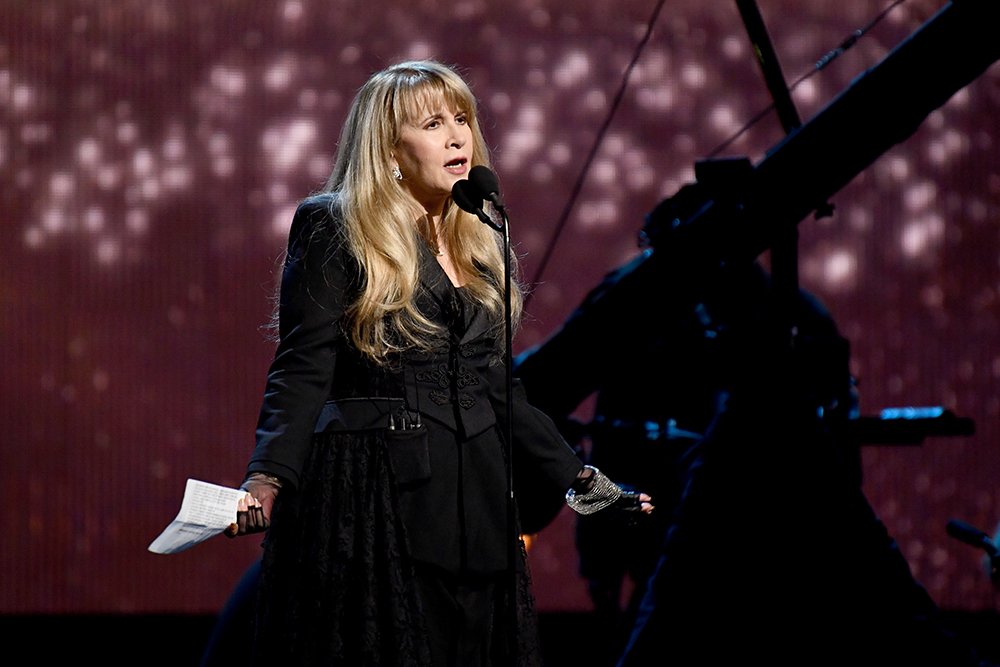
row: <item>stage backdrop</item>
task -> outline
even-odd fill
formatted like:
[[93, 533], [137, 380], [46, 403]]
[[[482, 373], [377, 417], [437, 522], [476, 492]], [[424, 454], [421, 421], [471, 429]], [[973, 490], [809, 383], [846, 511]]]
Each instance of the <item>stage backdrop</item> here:
[[[369, 73], [399, 59], [433, 57], [461, 67], [477, 92], [528, 280], [537, 284], [516, 350], [543, 340], [606, 271], [633, 256], [643, 215], [693, 177], [694, 161], [712, 154], [760, 159], [784, 134], [772, 112], [717, 154], [715, 150], [771, 102], [734, 2], [672, 1], [659, 16], [612, 118], [616, 96], [658, 4], [652, 0], [475, 0], [204, 2], [197, 0], [37, 0], [0, 4], [0, 240], [2, 484], [0, 613], [213, 612], [260, 549], [258, 539], [214, 539], [180, 555], [153, 556], [146, 546], [176, 514], [187, 477], [235, 486], [241, 482], [272, 347], [264, 332], [284, 241], [296, 202], [324, 182], [348, 102]], [[943, 405], [976, 422], [975, 436], [927, 439], [921, 446], [865, 448], [865, 490], [919, 577], [942, 606], [959, 609], [993, 608], [993, 594], [977, 550], [946, 537], [943, 526], [954, 516], [991, 531], [999, 516], [1000, 239], [1000, 71], [994, 66], [927, 119], [912, 138], [889, 151], [834, 197], [834, 216], [801, 223], [801, 283], [824, 300], [851, 341], [864, 414], [905, 405]], [[798, 81], [828, 51], [868, 24], [891, 3], [859, 0], [763, 1], [759, 4], [788, 82]], [[931, 0], [901, 3], [827, 68], [796, 86], [792, 97], [806, 120], [944, 5]], [[533, 540], [531, 553], [539, 607], [544, 611], [589, 608], [578, 577], [569, 516], [563, 515]]]

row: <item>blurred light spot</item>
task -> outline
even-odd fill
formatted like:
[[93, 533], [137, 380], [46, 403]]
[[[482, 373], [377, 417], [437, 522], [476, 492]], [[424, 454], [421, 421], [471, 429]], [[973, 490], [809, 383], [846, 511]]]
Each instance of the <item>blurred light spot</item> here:
[[149, 228], [149, 220], [148, 213], [142, 209], [131, 209], [126, 212], [125, 221], [126, 230], [134, 234], [143, 234], [147, 232]]
[[732, 108], [727, 105], [716, 105], [709, 113], [709, 122], [714, 128], [722, 133], [727, 134], [735, 131], [739, 129], [735, 115]]
[[332, 171], [332, 160], [330, 156], [321, 152], [310, 157], [307, 164], [307, 170], [309, 177], [315, 181], [325, 181]]
[[97, 232], [102, 230], [105, 225], [105, 217], [103, 209], [96, 207], [89, 207], [84, 214], [84, 229], [90, 232]]
[[304, 14], [304, 9], [302, 3], [297, 0], [290, 0], [284, 4], [282, 11], [283, 19], [288, 22], [295, 22], [301, 19]]
[[813, 104], [818, 100], [819, 92], [816, 82], [812, 79], [807, 79], [799, 84], [795, 89], [795, 97], [799, 102], [807, 104]]
[[154, 168], [154, 159], [152, 153], [146, 148], [140, 148], [133, 154], [132, 163], [132, 169], [135, 175], [142, 177], [150, 174]]
[[930, 561], [933, 566], [938, 567], [942, 567], [948, 562], [949, 558], [948, 552], [944, 549], [940, 547], [935, 547], [931, 550], [930, 557]]
[[544, 8], [535, 8], [530, 13], [528, 19], [531, 26], [537, 28], [545, 28], [549, 26], [551, 19], [550, 14]]
[[605, 155], [617, 158], [623, 155], [626, 149], [627, 143], [624, 137], [619, 133], [614, 133], [606, 136], [602, 147], [602, 151]]
[[936, 165], [940, 166], [949, 161], [959, 157], [968, 150], [969, 142], [967, 135], [950, 128], [943, 133], [938, 139], [929, 142], [926, 149], [929, 161]]
[[606, 229], [614, 227], [618, 218], [618, 210], [616, 205], [611, 201], [606, 199], [604, 200], [592, 201], [581, 205], [577, 218], [581, 228], [585, 230], [595, 230]]
[[903, 195], [903, 200], [907, 209], [911, 211], [919, 211], [928, 208], [933, 202], [937, 193], [937, 186], [933, 182], [925, 181], [924, 182], [912, 185], [905, 189]]
[[21, 142], [28, 144], [32, 144], [43, 143], [49, 141], [52, 135], [52, 130], [49, 124], [42, 122], [29, 122], [22, 126], [20, 132]]
[[728, 35], [722, 39], [721, 50], [724, 55], [731, 60], [735, 60], [742, 61], [745, 53], [745, 46], [746, 38], [742, 36]]
[[873, 218], [871, 211], [867, 208], [859, 206], [852, 206], [848, 211], [846, 216], [849, 226], [856, 231], [862, 232], [870, 230], [872, 226]]
[[42, 213], [41, 220], [41, 227], [50, 235], [55, 235], [67, 230], [68, 224], [63, 210], [56, 208], [49, 208]]
[[664, 83], [670, 73], [670, 61], [669, 54], [661, 49], [657, 49], [650, 52], [644, 56], [641, 62], [637, 64], [632, 74], [632, 82], [638, 87], [653, 86]]
[[246, 91], [246, 77], [243, 72], [233, 68], [222, 65], [217, 65], [211, 69], [209, 77], [211, 83], [215, 89], [228, 96], [240, 96]]
[[123, 144], [129, 144], [135, 141], [138, 136], [138, 129], [135, 123], [131, 122], [123, 122], [118, 125], [116, 129], [116, 137], [119, 142]]
[[432, 57], [436, 49], [426, 42], [422, 41], [416, 41], [409, 45], [406, 51], [408, 59], [418, 60]]
[[262, 140], [264, 150], [269, 155], [272, 165], [280, 172], [285, 172], [299, 165], [306, 150], [316, 139], [318, 132], [315, 122], [310, 119], [296, 119], [283, 126], [269, 128], [263, 133]]
[[598, 90], [592, 90], [587, 92], [583, 101], [583, 105], [587, 110], [597, 112], [603, 111], [606, 107], [607, 102], [605, 92]]
[[25, 84], [16, 84], [13, 88], [10, 102], [15, 112], [26, 111], [33, 107], [37, 97], [35, 91], [29, 86]]
[[928, 235], [926, 227], [917, 223], [909, 223], [904, 228], [902, 234], [902, 249], [905, 254], [911, 257], [921, 254], [925, 249], [928, 243]]
[[590, 74], [590, 65], [588, 57], [584, 52], [578, 51], [572, 51], [564, 56], [562, 60], [554, 66], [552, 78], [555, 85], [561, 88], [569, 88], [578, 84], [588, 78]]
[[94, 370], [92, 377], [92, 384], [96, 392], [103, 392], [109, 387], [109, 376], [107, 372], [101, 369]]
[[591, 176], [594, 182], [603, 185], [609, 185], [614, 183], [617, 178], [617, 167], [615, 163], [606, 159], [602, 159], [594, 162], [591, 171]]
[[495, 93], [490, 98], [489, 104], [490, 108], [494, 113], [501, 114], [508, 112], [511, 107], [511, 97], [506, 93]]
[[186, 166], [181, 165], [179, 166], [173, 166], [165, 170], [162, 177], [162, 182], [165, 188], [169, 190], [181, 190], [187, 188], [190, 184], [192, 180], [192, 175], [190, 169]]
[[681, 69], [680, 78], [683, 84], [691, 88], [701, 88], [705, 86], [707, 82], [707, 75], [703, 66], [699, 63], [685, 63]]
[[967, 87], [959, 90], [950, 98], [946, 104], [947, 107], [953, 109], [963, 109], [969, 106], [970, 98], [970, 94]]
[[298, 98], [298, 104], [299, 108], [307, 111], [315, 108], [319, 98], [318, 93], [313, 89], [307, 89], [300, 92]]
[[175, 161], [182, 159], [185, 155], [186, 151], [186, 146], [184, 138], [175, 136], [169, 138], [164, 141], [162, 149], [163, 156], [168, 160]]
[[854, 256], [846, 250], [836, 250], [828, 254], [824, 262], [823, 273], [823, 278], [827, 285], [832, 288], [840, 288], [853, 283], [857, 272], [856, 262]]
[[287, 238], [291, 224], [296, 208], [294, 205], [288, 205], [280, 208], [275, 211], [272, 217], [272, 223], [271, 225], [273, 233], [279, 238]]
[[121, 180], [121, 172], [117, 166], [109, 165], [103, 165], [97, 170], [96, 177], [96, 182], [101, 189], [110, 190], [117, 188], [120, 184]]
[[106, 265], [118, 262], [121, 256], [121, 248], [117, 239], [109, 238], [101, 239], [96, 245], [95, 250], [95, 256], [99, 262]]
[[552, 178], [553, 171], [550, 165], [540, 163], [532, 164], [531, 171], [531, 179], [537, 183], [548, 183]]
[[921, 290], [921, 300], [926, 307], [935, 309], [940, 308], [944, 303], [944, 292], [940, 285], [928, 285]]
[[140, 185], [140, 192], [142, 197], [147, 200], [154, 200], [159, 198], [161, 191], [160, 183], [154, 178], [145, 178]]
[[212, 155], [219, 155], [230, 151], [230, 144], [229, 137], [225, 133], [216, 131], [209, 138], [207, 143], [208, 147], [208, 152]]
[[264, 70], [263, 79], [264, 86], [269, 90], [276, 91], [285, 89], [291, 84], [292, 78], [291, 67], [287, 61], [283, 60], [281, 62], [272, 64]]
[[967, 202], [965, 207], [966, 213], [971, 220], [978, 222], [983, 222], [988, 220], [990, 208], [988, 204], [978, 197], [974, 197]]
[[212, 172], [221, 178], [226, 178], [232, 175], [235, 170], [235, 160], [230, 157], [224, 157], [213, 160], [212, 165]]
[[639, 107], [647, 111], [662, 112], [668, 111], [673, 107], [674, 101], [673, 89], [667, 85], [660, 85], [658, 86], [647, 86], [639, 89], [636, 93], [636, 101]]
[[626, 170], [626, 181], [630, 190], [635, 191], [640, 191], [650, 187], [655, 183], [657, 172], [653, 167], [647, 164], [631, 166]]
[[67, 198], [72, 196], [75, 190], [75, 180], [72, 175], [64, 172], [55, 172], [50, 179], [50, 192], [53, 197], [59, 199]]
[[552, 145], [549, 149], [548, 153], [549, 159], [554, 165], [559, 166], [566, 165], [570, 161], [572, 154], [570, 147], [565, 144], [560, 142]]
[[897, 182], [903, 182], [910, 176], [910, 161], [906, 158], [897, 156], [893, 156], [888, 159], [885, 167], [891, 179]]
[[361, 56], [361, 49], [356, 45], [348, 45], [341, 50], [340, 57], [341, 62], [348, 64], [352, 64], [358, 61]]
[[271, 203], [284, 203], [288, 201], [289, 196], [289, 192], [287, 184], [278, 182], [272, 184], [268, 189], [268, 196]]
[[44, 234], [37, 226], [29, 226], [24, 230], [23, 239], [25, 246], [31, 248], [39, 248], [43, 244], [44, 238]]
[[77, 146], [77, 158], [80, 163], [85, 166], [92, 166], [100, 159], [100, 148], [97, 141], [90, 136], [81, 140]]

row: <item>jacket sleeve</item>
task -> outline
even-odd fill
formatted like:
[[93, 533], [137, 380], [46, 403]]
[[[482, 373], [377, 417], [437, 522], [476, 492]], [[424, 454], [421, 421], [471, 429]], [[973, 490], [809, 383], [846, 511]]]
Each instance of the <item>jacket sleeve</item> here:
[[[512, 388], [512, 414], [511, 435], [513, 442], [513, 461], [515, 472], [528, 475], [537, 483], [546, 485], [552, 491], [562, 495], [567, 491], [584, 464], [571, 446], [564, 439], [552, 419], [529, 403], [520, 380], [513, 377]], [[506, 432], [507, 415], [506, 410], [507, 401], [505, 367], [501, 364], [490, 368], [491, 398], [499, 425]]]
[[256, 446], [248, 464], [247, 473], [262, 472], [278, 476], [293, 486], [298, 486], [300, 473], [309, 451], [315, 424], [330, 389], [335, 365], [335, 344], [341, 335], [340, 320], [345, 308], [345, 300], [350, 278], [347, 271], [346, 251], [339, 241], [338, 220], [331, 217], [329, 200], [306, 200], [297, 209], [290, 230], [288, 248], [282, 274], [279, 301], [279, 342], [269, 369], [256, 431]]

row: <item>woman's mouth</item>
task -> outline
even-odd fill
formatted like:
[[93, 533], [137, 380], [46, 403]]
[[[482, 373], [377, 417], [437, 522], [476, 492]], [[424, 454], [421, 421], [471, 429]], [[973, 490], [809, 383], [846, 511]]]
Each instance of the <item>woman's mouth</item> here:
[[448, 162], [443, 166], [446, 170], [455, 175], [465, 175], [468, 159], [460, 156]]

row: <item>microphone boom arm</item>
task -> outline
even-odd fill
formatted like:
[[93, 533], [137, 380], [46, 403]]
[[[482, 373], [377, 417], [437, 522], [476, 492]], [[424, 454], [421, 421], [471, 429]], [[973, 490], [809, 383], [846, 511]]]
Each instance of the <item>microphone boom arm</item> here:
[[813, 118], [791, 132], [745, 173], [737, 198], [707, 199], [695, 215], [684, 220], [649, 220], [650, 238], [682, 236], [677, 245], [699, 253], [715, 262], [754, 258], [767, 250], [782, 233], [825, 205], [828, 199], [893, 146], [910, 137], [930, 113], [945, 104], [951, 96], [981, 75], [988, 67], [1000, 59], [1000, 43], [994, 32], [1000, 21], [1000, 2], [989, 0], [955, 0], [947, 4], [874, 67], [857, 76], [853, 83]]

